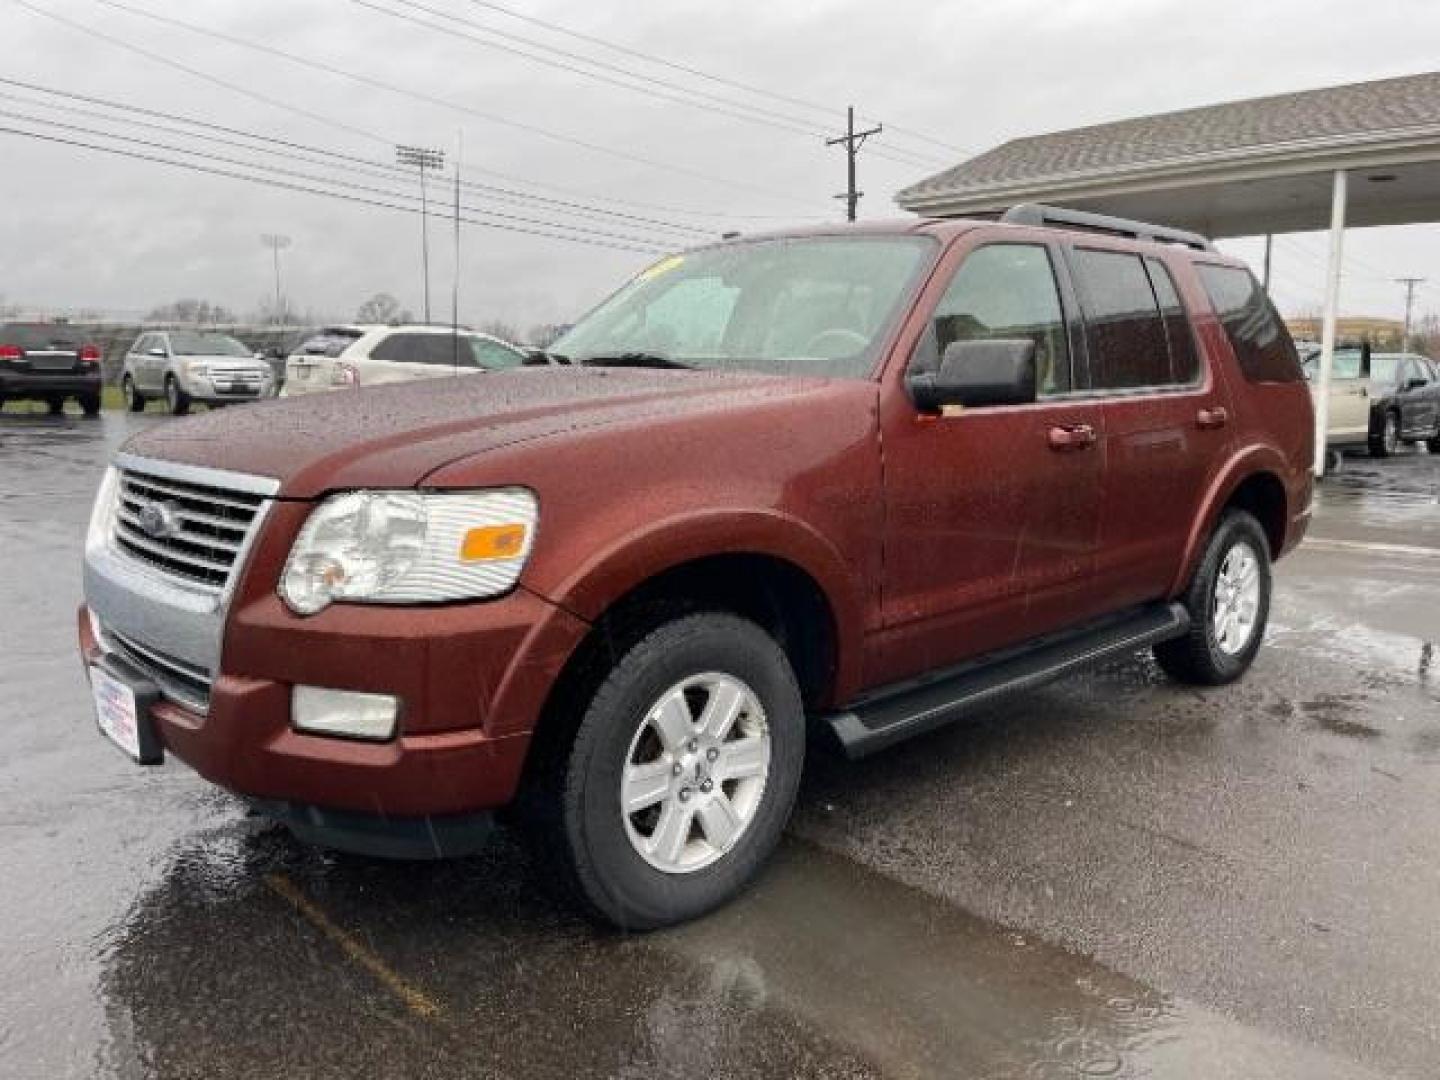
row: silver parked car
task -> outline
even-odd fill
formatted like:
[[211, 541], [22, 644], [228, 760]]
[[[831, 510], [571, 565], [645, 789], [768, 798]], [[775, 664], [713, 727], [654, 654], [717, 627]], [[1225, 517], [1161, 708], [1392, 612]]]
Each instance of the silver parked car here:
[[120, 384], [128, 409], [141, 412], [149, 399], [162, 397], [171, 413], [183, 415], [194, 401], [216, 405], [268, 396], [273, 392], [274, 378], [269, 364], [237, 339], [216, 331], [173, 330], [146, 332], [139, 337], [125, 357]]

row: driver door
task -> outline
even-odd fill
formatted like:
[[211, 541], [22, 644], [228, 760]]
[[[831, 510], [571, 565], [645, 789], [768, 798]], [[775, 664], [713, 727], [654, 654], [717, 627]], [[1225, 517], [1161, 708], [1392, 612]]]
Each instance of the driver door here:
[[1084, 363], [1082, 337], [1062, 258], [1046, 236], [1009, 229], [965, 234], [925, 293], [908, 370], [933, 370], [948, 343], [964, 339], [1031, 337], [1036, 343], [1038, 399], [1028, 404], [969, 407], [937, 416], [918, 412], [899, 378], [891, 382], [882, 398], [886, 514], [883, 623], [866, 681], [890, 682], [1036, 637], [1104, 611], [1103, 597], [1095, 595], [1094, 572], [1104, 468], [1104, 414], [1098, 402], [1073, 395]]

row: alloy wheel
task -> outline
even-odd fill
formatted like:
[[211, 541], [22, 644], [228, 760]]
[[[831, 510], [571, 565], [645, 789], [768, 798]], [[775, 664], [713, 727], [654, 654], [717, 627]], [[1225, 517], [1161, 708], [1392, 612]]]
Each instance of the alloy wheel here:
[[1232, 546], [1225, 556], [1216, 579], [1211, 620], [1213, 637], [1219, 648], [1228, 655], [1237, 655], [1245, 649], [1255, 632], [1261, 597], [1260, 565], [1258, 556], [1248, 543], [1242, 541]]
[[619, 799], [628, 838], [638, 854], [655, 869], [672, 874], [690, 873], [708, 866], [732, 850], [754, 820], [762, 800], [770, 766], [771, 744], [765, 713], [755, 693], [744, 682], [729, 674], [710, 672], [689, 677], [668, 689], [647, 711], [630, 742], [622, 772]]

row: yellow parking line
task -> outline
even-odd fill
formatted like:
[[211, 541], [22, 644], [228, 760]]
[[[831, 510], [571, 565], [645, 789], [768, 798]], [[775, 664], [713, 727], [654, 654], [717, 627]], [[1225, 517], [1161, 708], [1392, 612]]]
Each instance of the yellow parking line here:
[[410, 984], [352, 935], [334, 923], [325, 913], [292, 882], [281, 873], [269, 873], [263, 880], [269, 888], [292, 905], [297, 911], [344, 952], [349, 958], [376, 978], [411, 1011], [422, 1018], [431, 1020], [439, 1018], [443, 1011], [438, 1002]]

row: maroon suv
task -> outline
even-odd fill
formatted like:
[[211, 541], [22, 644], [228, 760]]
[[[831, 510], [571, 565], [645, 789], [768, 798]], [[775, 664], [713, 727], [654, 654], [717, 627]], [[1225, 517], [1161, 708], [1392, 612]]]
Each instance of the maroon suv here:
[[626, 927], [652, 927], [697, 915], [738, 891], [774, 848], [795, 799], [810, 719], [857, 757], [1099, 659], [1146, 648], [1178, 680], [1214, 684], [1238, 678], [1262, 644], [1274, 560], [1301, 540], [1309, 515], [1313, 415], [1292, 342], [1250, 273], [1197, 236], [1138, 223], [1025, 205], [996, 220], [911, 221], [736, 239], [661, 260], [614, 294], [553, 347], [568, 363], [230, 410], [150, 429], [129, 441], [102, 483], [87, 543], [80, 639], [102, 729], [141, 763], [169, 752], [315, 842], [402, 857], [471, 851], [497, 809], [513, 805], [595, 912]]

